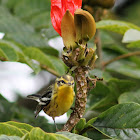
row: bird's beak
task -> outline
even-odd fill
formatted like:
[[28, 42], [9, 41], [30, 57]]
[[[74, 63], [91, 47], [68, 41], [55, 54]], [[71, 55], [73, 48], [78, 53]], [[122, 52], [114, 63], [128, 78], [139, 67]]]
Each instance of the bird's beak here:
[[69, 86], [73, 85], [71, 83], [67, 83], [68, 87]]

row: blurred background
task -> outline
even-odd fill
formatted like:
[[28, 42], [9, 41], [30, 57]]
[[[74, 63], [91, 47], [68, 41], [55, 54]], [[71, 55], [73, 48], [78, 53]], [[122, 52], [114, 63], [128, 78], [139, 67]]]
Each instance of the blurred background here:
[[[39, 66], [38, 59], [30, 58], [30, 52], [25, 51], [23, 56], [17, 59], [16, 56], [11, 48], [11, 46], [17, 50], [16, 46], [20, 46], [21, 51], [25, 47], [30, 50], [30, 48], [34, 47], [45, 53], [48, 58], [53, 59], [56, 71], [61, 75], [65, 73], [66, 67], [62, 65], [62, 62], [59, 62], [61, 57], [61, 53], [63, 46], [62, 38], [56, 33], [51, 24], [50, 15], [50, 1], [48, 0], [0, 0], [0, 46], [5, 45], [12, 50], [8, 52], [1, 47], [3, 52], [0, 51], [1, 60], [0, 63], [0, 94], [1, 92], [0, 101], [0, 121], [16, 120], [17, 121], [29, 123], [35, 126], [39, 126], [44, 129], [46, 129], [48, 125], [46, 118], [50, 120], [48, 122], [53, 123], [52, 119], [42, 112], [39, 114], [46, 117], [38, 117], [38, 119], [34, 119], [34, 111], [36, 106], [36, 102], [25, 99], [27, 95], [42, 92], [55, 80], [56, 76], [53, 72], [42, 70], [45, 68]], [[135, 24], [140, 26], [140, 21], [139, 17], [140, 13], [140, 0], [116, 0], [114, 6], [108, 9], [103, 19], [113, 19], [127, 21]], [[108, 59], [128, 51], [121, 42], [122, 36], [117, 34], [105, 32], [101, 32], [103, 49], [103, 56], [104, 60], [108, 60]], [[133, 71], [123, 72], [127, 69], [118, 72], [115, 68], [121, 65], [117, 63], [112, 64], [114, 65], [109, 65], [104, 72], [98, 68], [90, 72], [100, 77], [104, 77], [106, 81], [111, 77], [114, 77], [120, 79], [135, 79], [139, 81], [140, 75], [140, 69], [136, 70], [137, 75], [129, 74]], [[66, 113], [65, 115], [56, 119], [56, 122], [61, 124], [65, 123], [67, 119]], [[128, 64], [134, 66], [136, 61], [140, 65], [140, 60], [133, 58], [130, 59], [136, 60]], [[116, 43], [117, 42], [115, 47], [106, 48], [110, 45], [114, 44], [114, 39]], [[54, 131], [54, 126], [49, 127], [48, 132]], [[87, 108], [91, 105], [90, 100], [88, 100]], [[121, 63], [128, 65], [127, 60]], [[89, 3], [83, 3], [83, 8]], [[28, 53], [28, 58], [24, 55]], [[4, 55], [6, 59], [2, 59]], [[90, 43], [92, 44], [93, 39]], [[88, 114], [86, 114], [87, 116], [88, 119]], [[99, 112], [95, 112], [95, 114]]]

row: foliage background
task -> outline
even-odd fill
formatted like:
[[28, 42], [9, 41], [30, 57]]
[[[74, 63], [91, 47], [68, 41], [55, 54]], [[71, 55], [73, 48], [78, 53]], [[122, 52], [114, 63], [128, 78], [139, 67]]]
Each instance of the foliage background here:
[[[140, 135], [139, 133], [140, 129], [140, 119], [139, 115], [140, 109], [139, 102], [140, 104], [140, 60], [139, 56], [134, 55], [113, 62], [105, 66], [101, 70], [98, 66], [98, 60], [95, 69], [90, 71], [89, 75], [92, 77], [95, 75], [101, 78], [105, 78], [103, 82], [98, 82], [96, 88], [92, 90], [88, 94], [88, 100], [85, 115], [85, 119], [81, 119], [78, 125], [74, 128], [73, 133], [82, 134], [92, 139], [111, 139], [115, 138], [120, 139], [130, 139], [132, 138], [139, 139]], [[23, 63], [29, 66], [34, 71], [31, 71], [29, 76], [36, 77], [37, 74], [40, 77], [44, 77], [44, 73], [48, 75], [47, 70], [51, 75], [48, 81], [44, 80], [42, 86], [48, 84], [40, 91], [33, 91], [42, 93], [50, 83], [54, 80], [55, 76], [65, 74], [66, 68], [61, 59], [61, 54], [59, 48], [50, 46], [49, 41], [59, 36], [54, 30], [51, 24], [50, 15], [50, 0], [0, 0], [0, 32], [5, 34], [3, 39], [0, 40], [0, 57], [1, 77], [4, 70], [2, 66], [4, 64], [11, 63], [14, 68], [14, 63]], [[140, 42], [140, 21], [138, 18], [140, 13], [139, 8], [140, 4], [139, 0], [122, 7], [116, 13], [109, 12], [101, 21], [97, 23], [97, 29], [100, 29], [101, 40], [102, 44], [102, 63], [106, 62], [116, 57], [121, 55], [135, 52], [139, 52]], [[33, 109], [35, 110], [36, 103], [32, 101], [28, 101], [23, 93], [18, 93], [15, 88], [16, 101], [10, 102], [5, 98], [7, 93], [5, 91], [0, 97], [0, 122], [15, 121], [29, 124], [35, 127], [30, 136], [31, 139], [34, 132], [38, 131], [40, 135], [46, 136], [43, 131], [36, 127], [39, 127], [47, 132], [55, 132], [55, 128], [53, 124], [48, 124], [46, 118], [40, 116], [36, 119], [34, 119]], [[91, 48], [93, 45], [93, 39], [88, 44]], [[2, 127], [0, 127], [0, 134], [7, 134], [2, 132]], [[1, 135], [0, 140], [7, 136]], [[36, 79], [37, 84], [38, 86], [40, 81]], [[1, 122], [1, 126], [7, 124]], [[59, 139], [57, 134], [53, 136]], [[7, 85], [12, 83], [9, 83], [7, 78]], [[89, 130], [86, 135], [86, 130]], [[59, 125], [60, 129], [62, 124]], [[128, 22], [134, 23], [132, 24], [126, 22]], [[130, 121], [132, 123], [126, 123]], [[10, 124], [11, 127], [14, 124]], [[22, 135], [16, 135], [20, 137]], [[24, 135], [24, 139], [26, 139]]]

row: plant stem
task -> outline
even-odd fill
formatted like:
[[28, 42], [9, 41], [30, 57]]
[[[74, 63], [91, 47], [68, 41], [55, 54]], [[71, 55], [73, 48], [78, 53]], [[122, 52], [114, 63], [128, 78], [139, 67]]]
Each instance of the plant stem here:
[[87, 98], [87, 81], [86, 76], [87, 72], [84, 68], [80, 67], [79, 67], [74, 71], [75, 73], [75, 78], [77, 91], [75, 105], [73, 112], [72, 112], [70, 117], [66, 124], [64, 126], [62, 130], [63, 131], [71, 131], [74, 126], [78, 123], [80, 119], [83, 115], [85, 111], [85, 109]]
[[88, 130], [95, 129], [91, 126], [89, 126], [85, 128], [78, 134], [81, 135], [88, 131]]
[[140, 55], [140, 51], [136, 51], [136, 52], [129, 53], [121, 55], [112, 59], [108, 61], [103, 63], [102, 66], [105, 67], [111, 63], [118, 60], [132, 56], [136, 55]]

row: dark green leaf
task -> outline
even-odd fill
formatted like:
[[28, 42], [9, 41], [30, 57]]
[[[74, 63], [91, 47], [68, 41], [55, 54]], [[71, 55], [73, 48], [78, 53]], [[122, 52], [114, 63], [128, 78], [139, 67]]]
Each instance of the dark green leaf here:
[[98, 116], [96, 120], [93, 124], [93, 127], [98, 130], [102, 133], [113, 138], [125, 140], [123, 139], [136, 139], [140, 137], [140, 105], [135, 103], [126, 103], [122, 104], [116, 105], [112, 107]]
[[97, 82], [97, 83], [96, 87], [92, 90], [91, 89], [90, 95], [88, 99], [87, 106], [87, 111], [91, 110], [95, 110], [95, 109], [99, 111], [99, 109], [103, 110], [103, 111], [108, 108], [116, 104], [117, 104], [118, 97], [123, 93], [127, 91], [130, 91], [133, 87], [134, 89], [135, 83], [128, 80], [122, 80], [114, 79], [110, 79], [107, 83], [106, 85], [101, 82]]
[[119, 97], [118, 102], [121, 103], [132, 102], [139, 103], [140, 105], [140, 90], [136, 91], [126, 92]]
[[47, 11], [50, 10], [50, 1], [46, 0], [40, 0], [42, 1], [34, 0], [20, 0], [20, 2], [18, 2], [15, 6], [14, 13], [15, 11], [16, 16], [20, 17], [21, 18], [30, 18], [30, 17], [35, 15], [41, 12]]
[[110, 91], [112, 92], [113, 96], [117, 96], [117, 98], [119, 94], [122, 93], [129, 91], [133, 88], [135, 87], [135, 83], [134, 82], [129, 80], [125, 80], [111, 79], [108, 83]]

